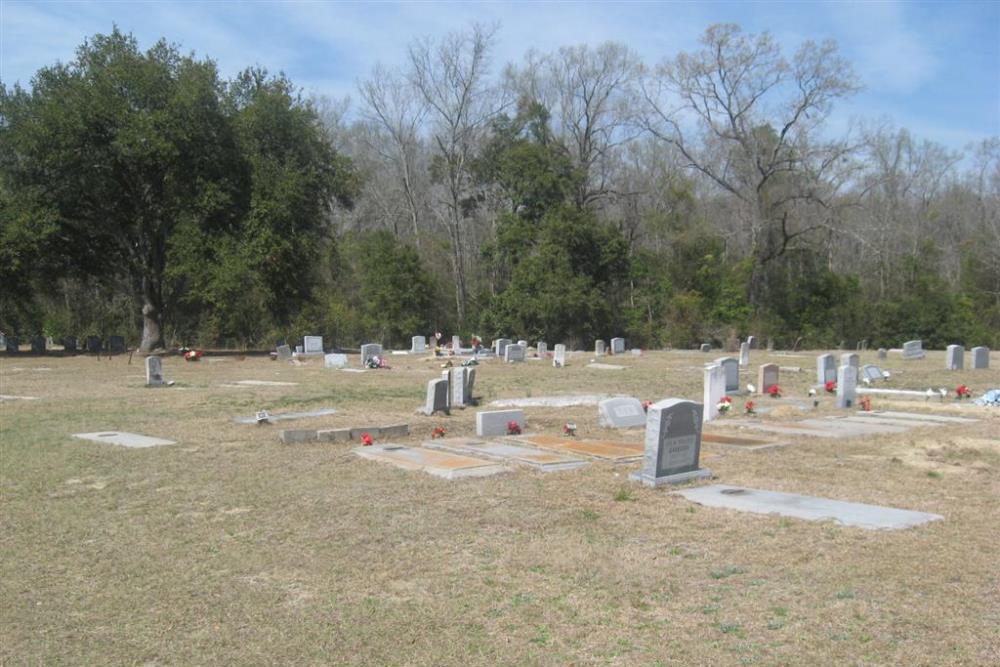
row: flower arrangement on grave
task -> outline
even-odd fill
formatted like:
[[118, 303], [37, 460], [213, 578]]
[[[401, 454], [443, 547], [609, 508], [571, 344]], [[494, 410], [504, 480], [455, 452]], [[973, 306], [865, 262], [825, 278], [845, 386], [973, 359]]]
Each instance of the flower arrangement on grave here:
[[433, 429], [431, 436], [432, 439], [444, 438], [446, 434], [446, 430], [442, 427], [438, 426]]
[[859, 404], [864, 412], [871, 412], [871, 399], [869, 396], [865, 396], [859, 400]]
[[373, 438], [369, 433], [365, 432], [361, 434], [361, 439], [363, 446], [371, 446], [373, 443]]
[[728, 396], [724, 396], [719, 402], [716, 407], [720, 414], [724, 415], [728, 413], [732, 406], [732, 399]]
[[836, 381], [830, 381], [826, 382], [824, 386], [827, 393], [836, 393], [837, 385]]
[[754, 401], [749, 400], [745, 402], [744, 409], [745, 414], [749, 416], [755, 416], [756, 414]]
[[512, 420], [507, 423], [507, 435], [518, 435], [522, 433], [520, 425], [516, 420]]
[[956, 387], [956, 398], [960, 400], [962, 399], [971, 398], [972, 394], [972, 390], [964, 384]]
[[649, 400], [644, 400], [642, 403], [642, 407], [644, 411], [648, 412], [649, 407], [651, 406], [653, 402]]
[[199, 361], [203, 354], [201, 350], [189, 350], [191, 349], [185, 351], [183, 356], [186, 361]]
[[576, 437], [577, 425], [573, 422], [567, 422], [564, 424], [563, 431], [564, 435], [571, 437]]
[[779, 385], [775, 384], [766, 388], [766, 393], [772, 398], [781, 398], [781, 390]]

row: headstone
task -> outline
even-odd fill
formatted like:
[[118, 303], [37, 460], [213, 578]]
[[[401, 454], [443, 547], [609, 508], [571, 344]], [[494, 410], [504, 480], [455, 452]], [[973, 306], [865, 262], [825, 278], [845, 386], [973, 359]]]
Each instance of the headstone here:
[[703, 353], [707, 353], [711, 351], [711, 345], [707, 343], [704, 343], [700, 345], [700, 351]]
[[296, 345], [295, 348], [295, 355], [302, 355], [303, 353], [303, 346], [301, 345]]
[[606, 351], [606, 346], [605, 341], [601, 340], [595, 340], [595, 356], [603, 356]]
[[162, 368], [162, 360], [157, 356], [148, 356], [145, 361], [146, 371], [146, 386], [164, 386], [164, 382]]
[[46, 353], [46, 337], [39, 335], [31, 337], [31, 350], [32, 354], [43, 355]]
[[547, 343], [542, 341], [536, 342], [536, 354], [538, 358], [544, 359], [547, 355]]
[[620, 354], [624, 354], [625, 350], [625, 338], [615, 337], [617, 338], [612, 338], [610, 342], [611, 346], [611, 354], [615, 355]]
[[779, 365], [772, 363], [760, 365], [758, 372], [758, 378], [757, 393], [766, 395], [768, 388], [779, 383]]
[[332, 353], [324, 355], [324, 367], [330, 369], [328, 368], [338, 369], [346, 367], [348, 364], [348, 359], [346, 354]]
[[878, 359], [887, 359], [888, 353], [887, 349], [883, 347], [884, 348], [879, 348], [877, 353]]
[[77, 350], [78, 343], [76, 337], [68, 336], [64, 337], [62, 342], [65, 353], [75, 354]]
[[447, 390], [446, 393], [447, 407], [449, 411], [452, 406], [452, 381], [453, 369], [450, 368], [443, 371], [441, 377], [446, 383]]
[[703, 417], [706, 422], [711, 420], [719, 415], [718, 404], [726, 394], [727, 375], [724, 366], [717, 364], [714, 364], [705, 366], [704, 373], [704, 392]]
[[527, 341], [522, 339], [523, 340], [519, 340], [517, 344], [521, 346], [526, 351], [528, 347], [528, 345]]
[[476, 435], [479, 437], [498, 436], [507, 435], [508, 431], [508, 424], [513, 421], [518, 423], [519, 427], [523, 430], [525, 426], [525, 419], [523, 410], [502, 410], [498, 411], [480, 411], [476, 413]]
[[467, 391], [468, 391], [468, 380], [467, 375], [470, 368], [464, 367], [457, 367], [453, 369], [451, 380], [451, 405], [455, 407], [465, 407], [469, 403]]
[[972, 348], [971, 352], [973, 369], [989, 369], [990, 353], [989, 348], [982, 346]]
[[494, 351], [495, 355], [500, 358], [504, 358], [505, 348], [513, 342], [509, 339], [501, 338], [497, 339], [493, 342]]
[[850, 365], [856, 368], [860, 368], [860, 356], [856, 353], [846, 353], [841, 355], [841, 365]]
[[303, 354], [308, 355], [322, 355], [324, 351], [323, 340], [323, 336], [304, 336], [303, 341]]
[[76, 433], [72, 437], [103, 443], [108, 443], [131, 448], [145, 448], [159, 446], [176, 444], [174, 441], [132, 433], [110, 431], [112, 432]]
[[363, 344], [360, 348], [361, 364], [363, 367], [367, 365], [368, 360], [376, 356], [382, 356], [382, 346], [379, 344]]
[[563, 367], [566, 363], [566, 346], [563, 344], [556, 344], [554, 348], [554, 352], [553, 365], [557, 367]]
[[750, 335], [747, 339], [748, 346], [752, 349], [755, 347], [756, 341], [754, 336]]
[[7, 336], [5, 343], [5, 348], [8, 355], [14, 355], [19, 353], [19, 339], [15, 336]]
[[817, 355], [817, 383], [824, 386], [827, 382], [836, 381], [837, 376], [836, 363], [833, 354], [828, 354]]
[[88, 336], [86, 343], [86, 349], [88, 353], [97, 354], [101, 352], [103, 348], [102, 339], [97, 336]]
[[843, 365], [838, 369], [837, 382], [837, 408], [848, 408], [853, 407], [856, 401], [856, 395], [858, 375], [858, 369], [850, 365]]
[[411, 353], [424, 353], [426, 350], [426, 338], [421, 335], [413, 336], [411, 340]]
[[913, 341], [904, 342], [902, 356], [905, 359], [922, 359], [925, 355], [922, 346], [922, 340], [913, 340]]
[[602, 400], [598, 403], [599, 417], [599, 422], [602, 427], [615, 428], [635, 428], [644, 426], [646, 421], [646, 414], [639, 399], [629, 397], [619, 397]]
[[439, 378], [428, 381], [426, 400], [425, 406], [422, 411], [425, 415], [430, 416], [437, 412], [443, 412], [448, 415], [448, 380]]
[[108, 349], [111, 354], [120, 354], [126, 351], [125, 339], [121, 336], [109, 336], [109, 342]]
[[[730, 357], [721, 357], [712, 362], [715, 365], [719, 365], [724, 369], [725, 375], [725, 392], [737, 392], [740, 390], [739, 371], [739, 365], [737, 359]], [[709, 409], [706, 406], [706, 411]]]
[[0, 348], [6, 349], [7, 342], [7, 338], [5, 334], [1, 333], [0, 334]]
[[774, 342], [773, 338], [768, 338], [767, 341], [766, 348], [768, 352], [773, 352], [774, 350]]
[[457, 353], [461, 348], [461, 340], [459, 335], [453, 335], [452, 340], [452, 350]]
[[881, 369], [877, 366], [871, 364], [867, 364], [860, 369], [860, 377], [866, 379], [870, 382], [885, 379]]
[[280, 345], [276, 347], [277, 357], [278, 361], [290, 361], [292, 357], [292, 352], [290, 346], [286, 345]]
[[514, 362], [523, 362], [525, 359], [525, 347], [519, 344], [510, 344], [505, 347], [504, 354], [504, 360], [509, 363]]
[[666, 483], [676, 483], [710, 476], [711, 472], [699, 467], [702, 415], [702, 405], [682, 399], [666, 399], [651, 406], [648, 410], [643, 465], [641, 471], [632, 474], [630, 478], [654, 487]]
[[474, 401], [474, 394], [473, 394], [477, 370], [473, 366], [467, 370], [466, 379], [467, 387], [465, 391], [467, 400], [467, 404], [471, 405]]
[[961, 345], [952, 344], [954, 345], [948, 345], [946, 349], [946, 369], [951, 370], [964, 370], [964, 347]]
[[748, 367], [749, 363], [749, 352], [750, 346], [748, 342], [744, 342], [740, 344], [740, 349], [739, 366], [744, 368]]

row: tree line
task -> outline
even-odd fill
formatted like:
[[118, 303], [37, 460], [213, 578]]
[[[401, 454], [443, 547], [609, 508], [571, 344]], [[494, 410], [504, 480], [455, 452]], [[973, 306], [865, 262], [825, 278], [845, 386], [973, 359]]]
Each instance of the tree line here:
[[620, 334], [641, 347], [728, 343], [751, 332], [789, 346], [825, 347], [862, 339], [886, 346], [921, 337], [927, 345], [1000, 343], [1000, 138], [991, 138], [960, 153], [917, 138], [886, 120], [861, 122], [838, 134], [828, 121], [835, 104], [859, 91], [860, 82], [832, 42], [806, 42], [787, 55], [769, 34], [748, 34], [729, 24], [708, 27], [698, 49], [646, 63], [622, 43], [565, 47], [499, 66], [490, 59], [498, 28], [486, 25], [408, 45], [401, 67], [375, 66], [358, 85], [358, 101], [304, 98], [289, 79], [254, 66], [224, 81], [213, 64], [162, 41], [143, 53], [133, 37], [116, 31], [85, 41], [72, 62], [40, 69], [28, 86], [0, 87], [0, 327], [9, 332], [57, 336], [131, 332], [145, 350], [172, 344], [270, 346], [277, 339], [315, 333], [344, 348], [369, 340], [401, 345], [413, 334], [443, 331], [488, 338], [503, 335], [582, 345]]

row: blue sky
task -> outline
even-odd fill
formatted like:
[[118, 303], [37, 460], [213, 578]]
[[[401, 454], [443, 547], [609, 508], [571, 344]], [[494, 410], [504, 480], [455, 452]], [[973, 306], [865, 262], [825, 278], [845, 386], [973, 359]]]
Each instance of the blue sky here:
[[955, 148], [1000, 133], [1000, 2], [489, 2], [467, 3], [429, 2], [384, 3], [362, 2], [96, 2], [0, 0], [0, 79], [8, 86], [18, 81], [25, 85], [38, 68], [73, 57], [74, 49], [91, 34], [109, 31], [114, 23], [137, 37], [144, 49], [162, 36], [199, 55], [213, 58], [227, 77], [253, 63], [284, 72], [308, 93], [356, 97], [355, 84], [377, 62], [398, 64], [410, 39], [463, 28], [473, 21], [501, 23], [494, 66], [519, 59], [530, 47], [544, 52], [566, 45], [614, 40], [627, 43], [650, 65], [681, 50], [696, 49], [698, 36], [713, 22], [736, 22], [749, 32], [771, 31], [790, 55], [802, 40], [834, 38], [860, 75], [866, 90], [836, 109], [831, 128], [846, 127], [851, 118], [888, 119], [918, 136]]

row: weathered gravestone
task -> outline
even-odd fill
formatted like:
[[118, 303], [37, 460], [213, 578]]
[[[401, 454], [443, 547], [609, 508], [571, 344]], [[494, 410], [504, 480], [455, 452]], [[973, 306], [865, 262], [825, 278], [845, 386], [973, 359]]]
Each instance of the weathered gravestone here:
[[704, 370], [704, 392], [703, 417], [706, 422], [712, 420], [720, 414], [718, 405], [722, 399], [726, 394], [726, 387], [727, 381], [725, 368], [718, 364], [712, 364], [706, 366]]
[[126, 350], [125, 339], [121, 336], [110, 336], [108, 348], [110, 354], [123, 354]]
[[324, 367], [330, 369], [328, 368], [338, 369], [346, 367], [348, 364], [348, 359], [346, 354], [332, 353], [324, 355]]
[[526, 340], [522, 339], [517, 342], [518, 346], [519, 345], [526, 351], [528, 347], [528, 343]]
[[63, 337], [62, 343], [65, 353], [74, 354], [77, 352], [78, 342], [76, 338], [71, 336]]
[[922, 347], [922, 340], [913, 340], [913, 341], [904, 342], [902, 354], [903, 359], [913, 360], [917, 359], [921, 359], [925, 357], [925, 354]]
[[633, 428], [645, 426], [646, 414], [639, 400], [631, 397], [619, 397], [601, 400], [598, 404], [599, 414], [599, 422], [602, 427], [615, 428]]
[[449, 413], [448, 404], [448, 395], [449, 383], [447, 379], [440, 378], [428, 381], [425, 407], [420, 411], [427, 416], [430, 416], [437, 412]]
[[31, 337], [31, 350], [32, 354], [43, 355], [46, 353], [46, 340], [44, 336], [39, 335]]
[[877, 366], [871, 364], [867, 364], [860, 369], [859, 377], [868, 380], [868, 382], [872, 382], [884, 379], [884, 376], [881, 369]]
[[452, 350], [457, 353], [461, 348], [461, 340], [459, 335], [453, 335], [452, 340]]
[[682, 399], [667, 399], [650, 406], [647, 416], [643, 465], [640, 471], [632, 474], [630, 478], [649, 486], [655, 487], [665, 483], [676, 483], [711, 476], [710, 470], [699, 468], [702, 418], [702, 405]]
[[5, 334], [1, 333], [0, 334], [0, 348], [6, 349], [7, 342], [7, 338]]
[[817, 383], [824, 386], [827, 382], [836, 381], [837, 376], [836, 363], [833, 354], [828, 354], [817, 355]]
[[978, 346], [971, 349], [972, 363], [972, 369], [989, 369], [990, 353], [989, 348], [982, 346]]
[[612, 355], [624, 354], [625, 350], [625, 338], [616, 337], [611, 339], [610, 343]]
[[964, 347], [961, 345], [952, 344], [954, 345], [948, 345], [946, 349], [946, 369], [951, 370], [964, 370]]
[[277, 359], [280, 361], [290, 361], [292, 357], [292, 353], [291, 349], [289, 345], [280, 345], [276, 347]]
[[14, 355], [19, 353], [19, 341], [18, 337], [14, 336], [7, 336], [5, 342], [5, 348], [8, 355]]
[[846, 353], [841, 355], [841, 365], [850, 365], [856, 368], [860, 368], [860, 356], [855, 353]]
[[544, 359], [547, 355], [547, 343], [542, 341], [536, 342], [536, 353], [537, 357]]
[[379, 344], [373, 344], [363, 344], [360, 348], [361, 364], [364, 368], [370, 359], [376, 356], [382, 356], [382, 346]]
[[494, 352], [496, 356], [500, 358], [504, 358], [504, 354], [507, 346], [513, 342], [509, 339], [505, 338], [499, 338], [501, 339], [496, 339], [493, 343]]
[[885, 348], [879, 348], [877, 353], [878, 359], [887, 359], [888, 353], [887, 349]]
[[471, 405], [474, 401], [474, 394], [473, 394], [477, 370], [473, 366], [467, 370], [466, 379], [467, 386], [465, 392], [467, 400], [467, 404]]
[[749, 364], [749, 353], [750, 345], [746, 342], [742, 342], [740, 345], [740, 349], [739, 366], [746, 368]]
[[476, 433], [477, 437], [499, 436], [508, 434], [508, 424], [515, 421], [518, 425], [519, 429], [523, 430], [525, 426], [525, 419], [523, 410], [501, 410], [499, 411], [480, 411], [476, 413]]
[[450, 402], [453, 407], [464, 407], [469, 403], [467, 391], [468, 391], [468, 374], [469, 368], [465, 367], [457, 367], [453, 369], [451, 376], [451, 398]]
[[739, 365], [737, 359], [730, 357], [722, 357], [714, 360], [713, 364], [721, 366], [724, 370], [725, 374], [725, 392], [737, 392], [740, 390], [739, 371]]
[[563, 367], [566, 363], [566, 346], [563, 344], [556, 344], [554, 348], [553, 366], [558, 367]]
[[706, 353], [710, 352], [712, 348], [710, 344], [706, 343], [704, 343], [700, 345], [700, 350], [702, 353]]
[[837, 408], [850, 408], [856, 403], [856, 391], [858, 376], [858, 369], [850, 365], [843, 365], [838, 368], [837, 385]]
[[324, 351], [323, 340], [323, 336], [303, 336], [303, 354], [308, 355], [322, 355]]
[[98, 354], [102, 351], [103, 347], [102, 339], [97, 336], [88, 336], [86, 342], [86, 349], [88, 353]]
[[606, 346], [605, 341], [601, 340], [595, 340], [595, 356], [603, 356], [606, 351]]
[[297, 355], [302, 355], [303, 353], [303, 346], [301, 345], [297, 345], [296, 344], [294, 353], [297, 357]]
[[504, 354], [504, 361], [508, 363], [517, 362], [523, 362], [525, 359], [525, 348], [519, 344], [510, 344], [505, 347]]
[[426, 350], [426, 338], [423, 336], [417, 335], [419, 336], [413, 336], [411, 340], [411, 353], [424, 353]]
[[766, 394], [771, 386], [779, 384], [779, 365], [772, 363], [760, 365], [758, 372], [758, 381], [757, 392], [760, 394]]
[[154, 387], [161, 386], [165, 384], [163, 377], [162, 366], [162, 360], [157, 356], [148, 356], [145, 361], [146, 373], [146, 386]]
[[755, 347], [756, 341], [755, 336], [751, 335], [747, 337], [747, 341], [748, 345], [751, 349]]

